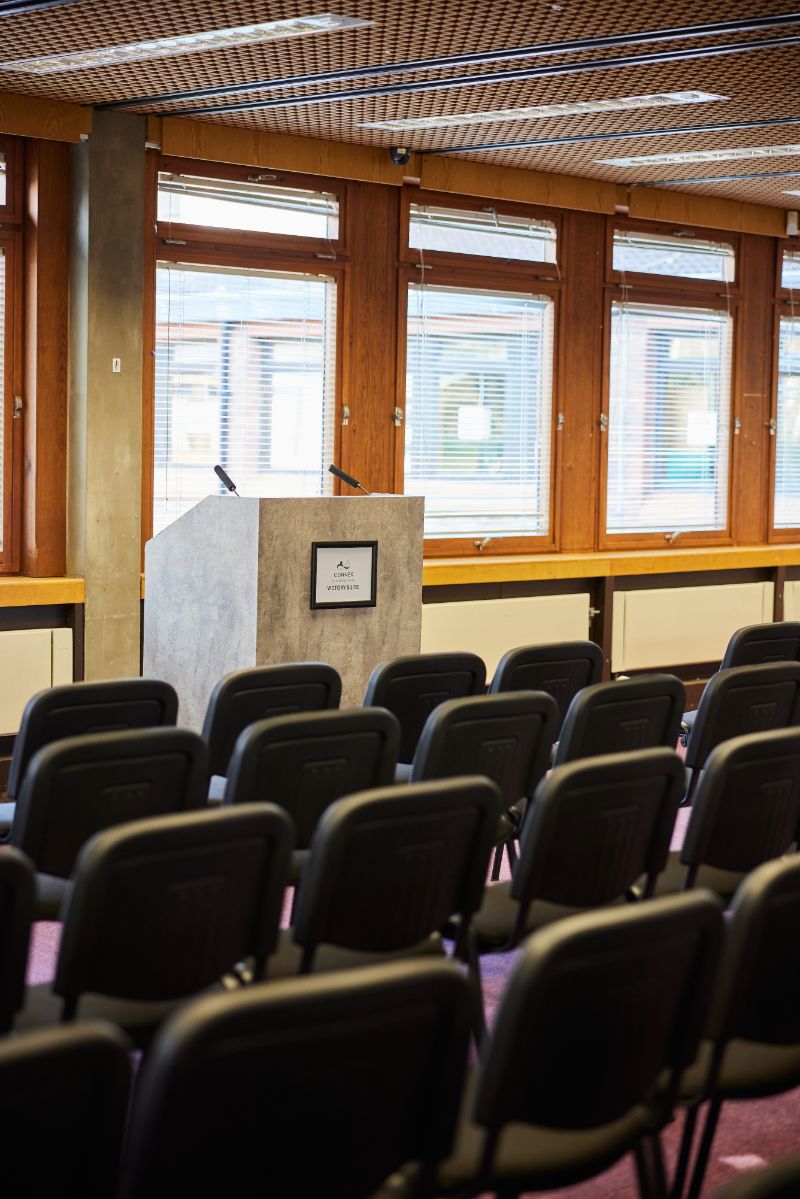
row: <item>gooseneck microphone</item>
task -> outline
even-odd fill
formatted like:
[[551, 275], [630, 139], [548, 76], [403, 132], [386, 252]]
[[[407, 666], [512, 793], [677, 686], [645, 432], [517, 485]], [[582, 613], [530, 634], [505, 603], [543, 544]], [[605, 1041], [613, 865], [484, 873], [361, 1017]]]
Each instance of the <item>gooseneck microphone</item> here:
[[371, 494], [363, 485], [354, 478], [336, 466], [332, 464], [328, 468], [329, 472], [354, 489], [359, 489], [367, 495]]
[[218, 464], [214, 466], [214, 472], [229, 492], [239, 495], [236, 486], [221, 465]]

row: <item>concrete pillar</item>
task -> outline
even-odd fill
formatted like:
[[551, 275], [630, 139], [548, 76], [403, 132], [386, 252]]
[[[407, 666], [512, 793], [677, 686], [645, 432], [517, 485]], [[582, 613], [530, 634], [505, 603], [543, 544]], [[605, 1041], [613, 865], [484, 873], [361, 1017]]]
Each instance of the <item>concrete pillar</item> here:
[[85, 671], [88, 680], [139, 674], [141, 531], [143, 255], [145, 118], [110, 112], [96, 112], [90, 140], [73, 148], [73, 216], [70, 269], [70, 374], [68, 472], [68, 573], [86, 578]]

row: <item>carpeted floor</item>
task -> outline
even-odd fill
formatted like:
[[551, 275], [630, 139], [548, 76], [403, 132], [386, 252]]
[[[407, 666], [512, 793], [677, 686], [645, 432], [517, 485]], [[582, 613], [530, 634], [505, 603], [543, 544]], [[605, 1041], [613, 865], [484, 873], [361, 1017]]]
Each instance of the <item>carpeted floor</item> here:
[[[703, 1194], [710, 1197], [715, 1189], [741, 1172], [783, 1158], [800, 1151], [800, 1089], [783, 1096], [767, 1100], [727, 1104], [723, 1111]], [[547, 1193], [554, 1199], [631, 1199], [637, 1194], [632, 1167], [626, 1159], [602, 1176], [578, 1186]], [[54, 974], [61, 927], [58, 923], [40, 922], [35, 926], [29, 961], [28, 979], [31, 984], [51, 980]], [[482, 968], [487, 1011], [491, 1021], [516, 956], [512, 955], [488, 955], [483, 961]], [[677, 1152], [682, 1121], [680, 1117], [664, 1136], [665, 1150], [671, 1164]], [[678, 848], [682, 841], [689, 810], [684, 808], [679, 814], [672, 848]]]

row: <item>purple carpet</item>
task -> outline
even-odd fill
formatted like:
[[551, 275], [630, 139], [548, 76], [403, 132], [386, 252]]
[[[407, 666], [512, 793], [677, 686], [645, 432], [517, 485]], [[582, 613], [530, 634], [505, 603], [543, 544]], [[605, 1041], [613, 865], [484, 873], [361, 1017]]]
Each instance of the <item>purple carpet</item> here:
[[[710, 1196], [715, 1189], [744, 1171], [750, 1170], [800, 1151], [800, 1089], [774, 1099], [726, 1104], [721, 1117], [703, 1195]], [[626, 1160], [601, 1176], [582, 1185], [547, 1193], [554, 1199], [626, 1199], [638, 1193], [632, 1165]], [[54, 974], [61, 929], [58, 923], [40, 922], [34, 926], [27, 978], [31, 984], [49, 981]], [[516, 955], [487, 955], [482, 961], [482, 973], [488, 1018], [491, 1022]], [[675, 1161], [683, 1119], [679, 1116], [676, 1122], [663, 1136], [669, 1164]], [[672, 848], [680, 848], [690, 809], [682, 809], [679, 813]], [[284, 914], [288, 920], [288, 901]]]

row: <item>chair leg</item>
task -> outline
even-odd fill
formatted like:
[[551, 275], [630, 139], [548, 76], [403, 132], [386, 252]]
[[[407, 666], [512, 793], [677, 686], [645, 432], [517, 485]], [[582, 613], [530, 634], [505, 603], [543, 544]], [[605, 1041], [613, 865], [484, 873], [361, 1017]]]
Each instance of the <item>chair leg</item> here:
[[722, 1105], [722, 1100], [715, 1099], [709, 1104], [702, 1136], [692, 1174], [687, 1199], [699, 1199]]
[[504, 847], [504, 843], [500, 843], [495, 849], [491, 873], [491, 881], [495, 882], [499, 880]]
[[668, 1186], [662, 1146], [660, 1137], [657, 1133], [649, 1139], [653, 1167], [654, 1185], [659, 1199], [668, 1199]]
[[487, 1038], [485, 1010], [483, 998], [480, 961], [480, 957], [474, 935], [470, 932], [467, 939], [466, 955], [467, 965], [467, 976], [470, 987], [473, 1013], [472, 1020], [472, 1029], [478, 1055], [482, 1057]]
[[509, 865], [512, 873], [517, 860], [517, 855], [515, 842], [515, 838], [512, 836], [506, 843]]
[[686, 1110], [677, 1163], [674, 1177], [670, 1193], [670, 1199], [681, 1199], [685, 1184], [690, 1160], [696, 1124], [699, 1112], [699, 1106], [694, 1106]]
[[656, 1199], [651, 1175], [651, 1170], [643, 1143], [639, 1141], [634, 1149], [634, 1154], [640, 1199]]

